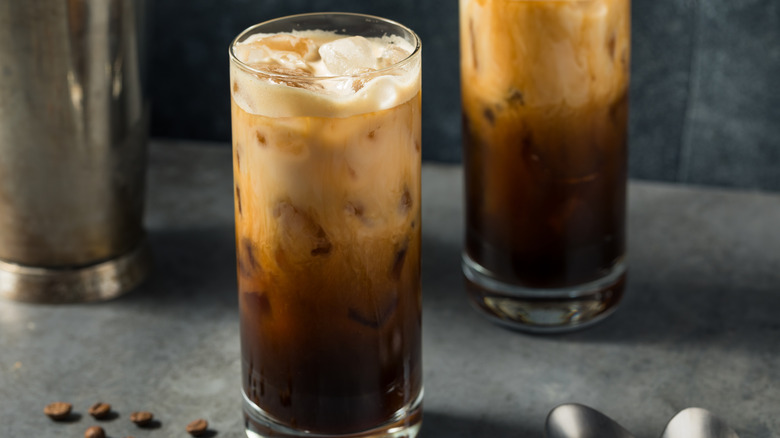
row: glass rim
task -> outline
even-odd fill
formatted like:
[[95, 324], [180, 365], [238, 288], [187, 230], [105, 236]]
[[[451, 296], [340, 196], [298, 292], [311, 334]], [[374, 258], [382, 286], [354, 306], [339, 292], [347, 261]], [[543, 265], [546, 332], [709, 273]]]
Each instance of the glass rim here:
[[[270, 78], [293, 78], [297, 81], [311, 82], [315, 81], [370, 77], [376, 76], [409, 63], [421, 53], [421, 41], [418, 35], [410, 28], [396, 21], [373, 15], [359, 13], [339, 12], [313, 12], [283, 16], [261, 22], [253, 25], [240, 32], [231, 42], [228, 49], [230, 61], [240, 68], [250, 73]], [[235, 49], [240, 40], [255, 32], [260, 27], [286, 20], [293, 20], [316, 16], [334, 16], [369, 19], [383, 22], [399, 28], [408, 33], [413, 39], [412, 43], [414, 47], [411, 53], [403, 59], [391, 65], [375, 70], [352, 74], [325, 76], [299, 76], [257, 69], [239, 59], [235, 53]]]

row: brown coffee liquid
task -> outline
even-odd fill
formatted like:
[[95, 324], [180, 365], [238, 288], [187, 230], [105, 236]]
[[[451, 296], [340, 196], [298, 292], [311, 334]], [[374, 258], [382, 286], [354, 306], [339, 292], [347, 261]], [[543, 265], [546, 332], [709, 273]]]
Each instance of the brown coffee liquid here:
[[[625, 95], [608, 106], [580, 112], [572, 111], [566, 116], [546, 116], [543, 111], [519, 115], [511, 108], [484, 110], [478, 131], [468, 115], [463, 115], [467, 208], [466, 252], [474, 261], [504, 281], [526, 287], [545, 288], [580, 284], [601, 277], [625, 253], [626, 135], [627, 100]], [[483, 129], [486, 124], [493, 129]]]
[[[413, 401], [420, 389], [420, 309], [415, 294], [406, 293], [419, 287], [419, 271], [414, 268], [416, 260], [406, 260], [409, 264], [397, 282], [387, 282], [386, 300], [375, 302], [367, 301], [356, 307], [336, 300], [329, 286], [339, 286], [361, 294], [360, 285], [334, 279], [327, 284], [321, 273], [274, 285], [262, 282], [251, 285], [242, 284], [240, 299], [242, 314], [241, 323], [243, 388], [249, 399], [277, 420], [289, 425], [323, 433], [343, 433], [365, 430], [388, 421], [397, 410]], [[320, 295], [319, 299], [295, 300], [273, 299], [282, 294], [300, 295], [304, 290], [307, 295]]]

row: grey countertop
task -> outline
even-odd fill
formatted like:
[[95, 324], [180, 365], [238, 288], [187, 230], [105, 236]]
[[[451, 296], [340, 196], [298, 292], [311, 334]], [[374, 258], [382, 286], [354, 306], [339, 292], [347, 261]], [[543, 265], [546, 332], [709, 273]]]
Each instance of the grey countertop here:
[[[428, 164], [423, 169], [423, 256], [425, 408], [422, 438], [475, 438], [542, 437], [546, 414], [559, 403], [580, 402], [601, 410], [641, 438], [657, 437], [673, 414], [689, 405], [707, 408], [724, 417], [743, 438], [780, 436], [780, 195], [631, 181], [629, 192], [629, 279], [626, 297], [617, 313], [599, 325], [578, 333], [539, 337], [512, 332], [489, 323], [468, 306], [458, 264], [462, 231], [461, 168]], [[184, 426], [197, 417], [207, 418], [218, 437], [241, 437], [238, 319], [235, 271], [231, 155], [227, 147], [156, 141], [151, 146], [146, 224], [155, 261], [155, 272], [141, 288], [112, 301], [93, 304], [56, 306], [0, 302], [0, 437], [80, 437], [94, 421], [85, 410], [99, 399], [112, 404], [119, 417], [102, 424], [110, 437], [185, 437]], [[81, 419], [68, 423], [53, 423], [42, 414], [43, 406], [55, 400], [70, 401]], [[151, 410], [159, 420], [156, 429], [137, 430], [127, 418], [133, 410]]]

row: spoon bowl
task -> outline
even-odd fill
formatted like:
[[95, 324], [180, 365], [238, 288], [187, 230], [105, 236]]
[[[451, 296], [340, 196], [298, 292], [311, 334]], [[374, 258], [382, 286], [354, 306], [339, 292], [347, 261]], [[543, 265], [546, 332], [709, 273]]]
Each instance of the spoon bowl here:
[[594, 409], [584, 405], [572, 403], [558, 405], [548, 414], [545, 431], [547, 438], [635, 438], [626, 429], [606, 415]]
[[738, 438], [736, 432], [721, 419], [706, 409], [691, 407], [683, 410], [676, 414], [669, 422], [662, 434], [660, 438]]

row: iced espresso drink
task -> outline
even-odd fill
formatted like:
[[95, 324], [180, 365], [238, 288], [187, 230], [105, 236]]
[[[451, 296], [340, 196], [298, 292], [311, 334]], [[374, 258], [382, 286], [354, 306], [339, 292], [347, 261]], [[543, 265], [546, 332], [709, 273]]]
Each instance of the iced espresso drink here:
[[511, 327], [532, 331], [564, 331], [602, 319], [614, 309], [624, 292], [625, 217], [630, 29], [630, 0], [460, 0], [461, 67], [467, 226], [463, 267], [471, 300], [483, 313]]
[[287, 436], [414, 437], [421, 419], [420, 169], [421, 153], [420, 45], [412, 31], [378, 18], [346, 14], [310, 14], [271, 21], [248, 29], [230, 46], [235, 207], [244, 405], [248, 436]]

